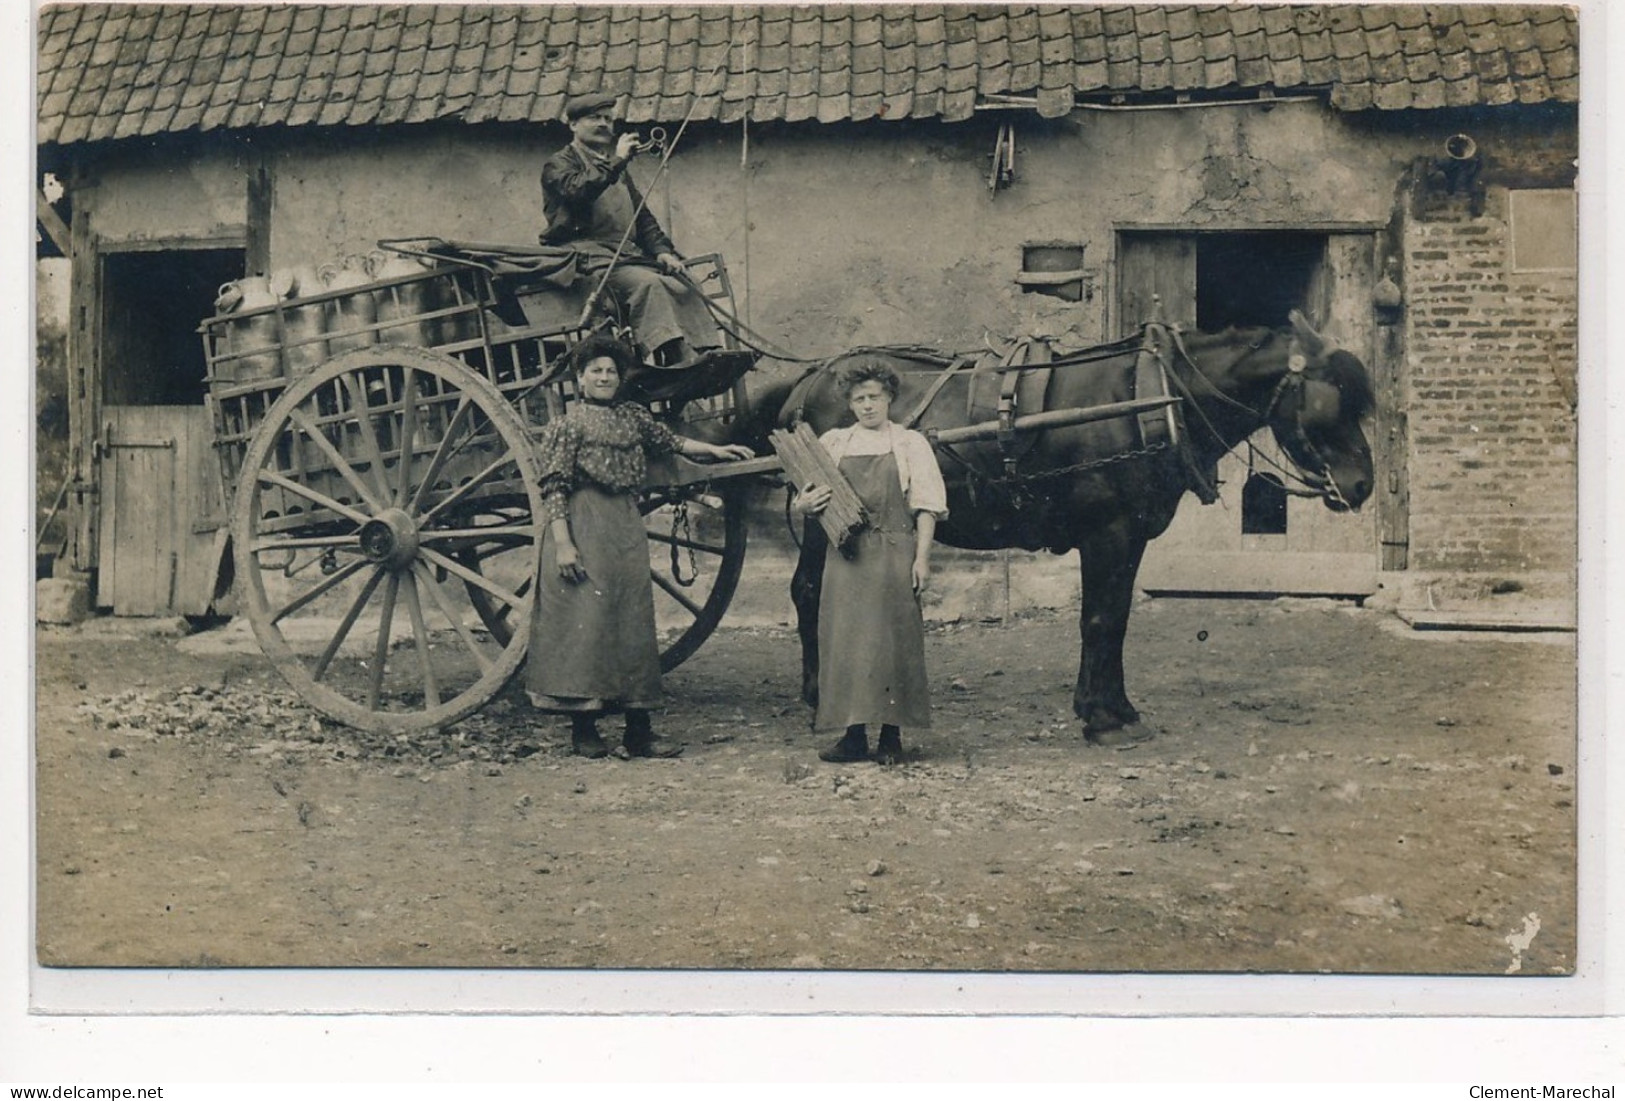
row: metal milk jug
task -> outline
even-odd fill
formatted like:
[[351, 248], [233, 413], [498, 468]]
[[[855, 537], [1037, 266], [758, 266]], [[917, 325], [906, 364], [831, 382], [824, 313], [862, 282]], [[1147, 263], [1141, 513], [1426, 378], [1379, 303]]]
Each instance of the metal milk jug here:
[[[379, 342], [429, 347], [437, 343], [438, 327], [433, 320], [422, 316], [432, 309], [429, 274], [432, 269], [420, 259], [402, 254], [377, 251], [370, 254], [374, 279], [387, 285], [374, 289]], [[410, 276], [424, 277], [402, 282], [393, 282]]]
[[356, 290], [373, 281], [366, 257], [350, 254], [337, 263], [329, 263], [318, 270], [318, 276], [328, 291], [351, 291], [326, 302], [329, 350], [334, 354], [375, 343], [378, 335], [371, 327], [377, 319], [377, 300], [371, 292]]
[[275, 314], [263, 310], [276, 302], [265, 276], [249, 276], [220, 286], [215, 304], [217, 316], [236, 315], [222, 330], [224, 344], [213, 349], [216, 355], [226, 354], [212, 366], [212, 380], [220, 382], [253, 381], [276, 377], [281, 373], [277, 351], [278, 329]]
[[313, 265], [302, 265], [273, 272], [269, 278], [270, 291], [285, 303], [281, 308], [283, 349], [290, 375], [298, 375], [314, 369], [328, 359], [328, 348], [325, 336], [327, 325], [327, 302], [301, 302], [305, 298], [325, 290]]

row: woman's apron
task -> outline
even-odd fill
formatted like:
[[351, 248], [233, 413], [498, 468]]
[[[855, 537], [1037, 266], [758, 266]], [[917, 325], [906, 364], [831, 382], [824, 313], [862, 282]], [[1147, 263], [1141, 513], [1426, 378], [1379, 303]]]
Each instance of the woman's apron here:
[[886, 724], [919, 728], [930, 726], [922, 612], [911, 582], [916, 539], [913, 518], [900, 482], [895, 456], [890, 454], [851, 456], [840, 459], [839, 468], [867, 509], [872, 525], [855, 537], [856, 554], [849, 560], [832, 544], [826, 554], [819, 614], [819, 701], [815, 725], [818, 731], [841, 730], [855, 724]]
[[648, 709], [660, 705], [660, 662], [656, 632], [646, 528], [631, 495], [612, 493], [594, 486], [582, 486], [569, 499], [569, 526], [588, 579], [569, 582], [558, 575], [556, 546], [550, 531], [545, 535], [525, 683], [533, 705], [546, 710], [581, 711]]

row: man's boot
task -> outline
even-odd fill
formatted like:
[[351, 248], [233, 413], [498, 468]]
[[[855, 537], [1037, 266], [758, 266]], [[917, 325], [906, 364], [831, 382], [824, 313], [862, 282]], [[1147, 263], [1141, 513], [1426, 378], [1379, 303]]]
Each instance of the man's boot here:
[[818, 757], [826, 762], [841, 763], [848, 763], [866, 760], [868, 756], [868, 740], [865, 726], [861, 724], [848, 726], [842, 738], [829, 748], [819, 752]]

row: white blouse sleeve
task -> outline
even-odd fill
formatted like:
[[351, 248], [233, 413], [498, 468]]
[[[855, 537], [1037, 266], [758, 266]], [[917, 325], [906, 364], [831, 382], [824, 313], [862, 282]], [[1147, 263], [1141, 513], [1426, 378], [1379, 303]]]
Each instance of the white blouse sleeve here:
[[918, 431], [907, 430], [904, 439], [904, 446], [907, 450], [910, 484], [908, 491], [908, 505], [911, 511], [933, 513], [939, 520], [946, 519], [948, 513], [945, 484], [935, 455], [928, 440]]

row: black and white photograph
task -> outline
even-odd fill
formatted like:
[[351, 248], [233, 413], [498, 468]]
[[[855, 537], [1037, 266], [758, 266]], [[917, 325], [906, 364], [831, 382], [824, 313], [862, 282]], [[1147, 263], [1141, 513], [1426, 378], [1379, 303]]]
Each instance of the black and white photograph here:
[[1582, 811], [1602, 767], [1581, 737], [1580, 9], [1557, 4], [879, 5], [64, 3], [35, 8], [34, 515], [31, 946], [42, 990], [89, 973], [326, 969], [728, 976], [1053, 979], [1123, 976], [1472, 977], [1529, 1013], [1598, 1011], [1566, 988], [1602, 950], [1583, 934]]

